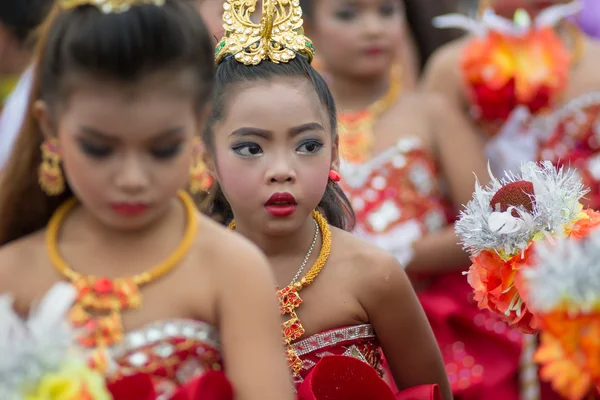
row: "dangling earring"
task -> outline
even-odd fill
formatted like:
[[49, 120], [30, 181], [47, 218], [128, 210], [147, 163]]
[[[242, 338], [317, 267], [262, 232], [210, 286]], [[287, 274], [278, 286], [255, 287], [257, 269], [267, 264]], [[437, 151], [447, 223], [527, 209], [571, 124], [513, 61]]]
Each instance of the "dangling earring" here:
[[202, 141], [198, 138], [194, 138], [193, 143], [193, 159], [190, 171], [190, 191], [192, 194], [196, 194], [200, 192], [207, 192], [209, 188], [213, 185], [214, 181], [202, 159]]
[[61, 158], [59, 150], [59, 145], [57, 139], [52, 138], [45, 141], [41, 144], [42, 161], [39, 167], [38, 174], [38, 182], [43, 191], [49, 196], [59, 196], [65, 189], [65, 183], [60, 164]]
[[329, 181], [330, 186], [333, 186], [341, 180], [341, 178], [338, 172], [332, 169], [331, 169], [329, 173]]

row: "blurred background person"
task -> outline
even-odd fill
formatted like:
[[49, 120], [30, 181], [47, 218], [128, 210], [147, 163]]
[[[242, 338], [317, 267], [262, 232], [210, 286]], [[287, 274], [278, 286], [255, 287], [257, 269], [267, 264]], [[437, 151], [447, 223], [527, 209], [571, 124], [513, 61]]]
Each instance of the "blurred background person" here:
[[[567, 134], [563, 128], [570, 123], [573, 115], [568, 110], [582, 109], [594, 113], [595, 107], [589, 107], [600, 88], [600, 77], [596, 70], [600, 55], [600, 42], [584, 34], [576, 21], [585, 20], [598, 6], [583, 1], [578, 4], [586, 9], [577, 15], [578, 3], [566, 0], [543, 1], [533, 0], [483, 0], [477, 4], [480, 13], [489, 8], [510, 22], [518, 8], [524, 9], [534, 19], [543, 11], [553, 7], [552, 13], [566, 16], [552, 26], [521, 31], [518, 41], [497, 31], [492, 35], [476, 37], [470, 36], [450, 42], [438, 49], [428, 62], [422, 83], [424, 89], [442, 94], [472, 120], [486, 142], [486, 156], [497, 174], [514, 169], [524, 160], [548, 159], [558, 164], [566, 162], [577, 167], [594, 193], [600, 191], [595, 164], [590, 162], [599, 145], [591, 137], [590, 122], [596, 118], [592, 115]], [[600, 198], [589, 202], [593, 208], [600, 206]], [[513, 28], [518, 33], [522, 18]], [[490, 69], [494, 71], [492, 78], [486, 76]]]
[[32, 54], [32, 45], [31, 34], [44, 18], [53, 0], [3, 0], [0, 4], [0, 111], [2, 110], [5, 100], [16, 86], [21, 75], [29, 64]]
[[21, 126], [25, 113], [31, 82], [31, 71], [27, 69], [31, 59], [35, 42], [33, 33], [43, 20], [51, 8], [53, 0], [1, 0], [0, 5], [0, 169], [4, 165], [12, 147], [13, 142]]

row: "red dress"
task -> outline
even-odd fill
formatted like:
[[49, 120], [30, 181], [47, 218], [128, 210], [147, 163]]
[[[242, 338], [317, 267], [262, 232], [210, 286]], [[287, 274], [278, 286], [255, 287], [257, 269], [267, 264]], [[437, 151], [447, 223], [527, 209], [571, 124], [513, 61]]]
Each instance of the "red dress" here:
[[292, 344], [293, 349], [302, 361], [302, 369], [299, 375], [294, 377], [294, 383], [297, 388], [301, 385], [306, 377], [322, 358], [329, 356], [336, 355], [350, 356], [365, 362], [378, 371], [381, 371], [381, 360], [378, 343], [373, 329], [370, 324], [355, 326], [329, 330], [298, 341]]
[[[435, 161], [416, 138], [401, 140], [393, 147], [362, 164], [342, 164], [342, 187], [351, 201], [357, 216], [356, 234], [393, 253], [403, 264], [410, 260], [412, 242], [426, 235], [435, 233], [451, 223], [453, 215], [442, 191], [443, 183], [439, 178]], [[453, 271], [436, 275], [413, 277], [419, 298], [435, 334], [443, 355], [447, 373], [456, 399], [519, 399], [519, 360], [522, 342], [522, 336], [489, 312], [479, 310], [472, 298], [472, 291], [461, 271]]]
[[176, 319], [153, 323], [139, 330], [128, 333], [120, 344], [111, 347], [107, 350], [111, 360], [109, 367], [109, 377], [111, 381], [116, 381], [122, 378], [142, 373], [150, 377], [157, 395], [161, 398], [168, 399], [180, 387], [195, 379], [200, 378], [203, 374], [222, 370], [222, 363], [218, 333], [215, 328], [203, 322], [184, 319]]

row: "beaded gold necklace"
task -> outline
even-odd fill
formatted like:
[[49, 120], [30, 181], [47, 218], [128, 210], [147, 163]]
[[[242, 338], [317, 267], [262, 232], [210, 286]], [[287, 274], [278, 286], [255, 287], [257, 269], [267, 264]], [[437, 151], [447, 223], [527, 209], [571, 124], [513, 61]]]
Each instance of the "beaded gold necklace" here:
[[[283, 342], [286, 347], [285, 352], [289, 367], [295, 376], [299, 374], [302, 368], [302, 361], [293, 349], [291, 343], [301, 337], [306, 332], [295, 311], [302, 303], [303, 301], [299, 295], [300, 291], [311, 284], [319, 274], [326, 263], [329, 257], [331, 249], [331, 232], [327, 220], [316, 210], [311, 213], [318, 226], [322, 236], [321, 250], [317, 259], [306, 275], [296, 282], [294, 281], [282, 289], [277, 288], [277, 294], [279, 301], [279, 310], [282, 315], [289, 314], [290, 318], [282, 324], [282, 328]], [[228, 225], [230, 230], [236, 230], [235, 220]]]
[[390, 73], [390, 84], [387, 92], [383, 97], [376, 101], [367, 108], [356, 112], [339, 113], [338, 118], [338, 128], [340, 144], [340, 156], [345, 160], [352, 163], [362, 163], [368, 160], [371, 156], [374, 143], [374, 133], [373, 129], [377, 119], [393, 105], [399, 97], [401, 90], [401, 74], [399, 70], [399, 66], [395, 66]]
[[58, 247], [58, 235], [65, 219], [69, 213], [78, 203], [77, 198], [72, 198], [61, 205], [53, 215], [48, 224], [46, 232], [46, 245], [50, 260], [59, 273], [71, 282], [77, 290], [78, 294], [76, 301], [69, 314], [69, 318], [76, 328], [83, 328], [82, 333], [78, 340], [81, 345], [88, 348], [109, 346], [118, 343], [123, 339], [124, 331], [121, 314], [123, 310], [140, 308], [142, 304], [142, 298], [139, 288], [163, 276], [175, 268], [187, 253], [193, 242], [197, 231], [196, 208], [194, 202], [186, 192], [180, 191], [178, 196], [184, 206], [186, 213], [187, 225], [181, 242], [171, 255], [164, 261], [146, 272], [129, 277], [114, 279], [109, 278], [83, 275], [71, 269], [60, 254]]

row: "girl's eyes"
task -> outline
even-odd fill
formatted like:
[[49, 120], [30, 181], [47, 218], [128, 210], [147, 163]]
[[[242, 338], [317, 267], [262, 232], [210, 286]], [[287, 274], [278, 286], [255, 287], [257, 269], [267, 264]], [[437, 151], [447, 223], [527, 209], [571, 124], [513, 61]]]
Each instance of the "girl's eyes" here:
[[167, 146], [154, 148], [150, 150], [151, 154], [158, 159], [168, 159], [173, 157], [177, 155], [180, 151], [182, 147], [180, 142], [176, 144]]
[[[242, 157], [255, 157], [259, 156], [263, 154], [263, 150], [258, 144], [254, 143], [242, 143], [236, 145], [232, 147], [234, 153]], [[299, 154], [313, 154], [319, 152], [323, 147], [323, 143], [317, 140], [311, 139], [303, 142], [296, 150]]]
[[112, 153], [112, 149], [106, 146], [96, 145], [91, 144], [84, 141], [79, 141], [79, 145], [82, 151], [88, 155], [94, 158], [104, 158], [108, 156]]
[[322, 142], [321, 142], [317, 140], [311, 139], [304, 142], [298, 147], [296, 151], [299, 153], [304, 154], [312, 154], [316, 153], [321, 150], [324, 146]]
[[262, 154], [262, 148], [258, 144], [254, 143], [243, 143], [235, 145], [231, 149], [237, 154], [243, 157], [254, 157], [258, 156]]
[[[113, 152], [113, 147], [101, 145], [92, 144], [82, 140], [78, 143], [82, 151], [93, 158], [100, 159], [110, 156]], [[156, 147], [149, 150], [150, 154], [155, 158], [161, 160], [165, 160], [176, 156], [180, 151], [182, 146], [180, 142], [175, 144], [171, 144], [167, 146]]]

